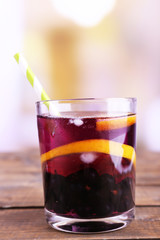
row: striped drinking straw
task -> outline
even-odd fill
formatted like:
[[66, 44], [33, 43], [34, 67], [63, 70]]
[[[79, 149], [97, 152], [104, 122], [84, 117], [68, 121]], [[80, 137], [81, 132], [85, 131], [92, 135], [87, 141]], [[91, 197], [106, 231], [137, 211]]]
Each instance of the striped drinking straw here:
[[[27, 62], [21, 53], [16, 53], [14, 56], [14, 57], [19, 65], [26, 78], [27, 78], [31, 85], [34, 89], [37, 95], [41, 101], [48, 100], [50, 100], [49, 96], [47, 94], [42, 86], [40, 82], [33, 72], [32, 71], [30, 67], [29, 67]], [[53, 107], [52, 103], [49, 101], [44, 102], [44, 103], [50, 111], [52, 113], [59, 116], [60, 115]]]

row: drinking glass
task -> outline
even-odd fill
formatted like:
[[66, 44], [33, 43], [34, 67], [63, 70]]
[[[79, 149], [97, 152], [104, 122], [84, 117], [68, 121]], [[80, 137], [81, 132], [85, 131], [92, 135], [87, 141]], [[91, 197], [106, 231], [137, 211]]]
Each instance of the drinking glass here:
[[67, 232], [80, 233], [85, 233], [106, 232], [120, 229], [124, 227], [133, 220], [134, 216], [135, 200], [135, 177], [136, 155], [135, 151], [136, 141], [136, 98], [107, 98], [105, 99], [81, 99], [59, 100], [52, 100], [47, 103], [42, 101], [36, 103], [37, 111], [37, 118], [42, 170], [43, 180], [45, 213], [46, 219], [49, 225], [55, 229]]

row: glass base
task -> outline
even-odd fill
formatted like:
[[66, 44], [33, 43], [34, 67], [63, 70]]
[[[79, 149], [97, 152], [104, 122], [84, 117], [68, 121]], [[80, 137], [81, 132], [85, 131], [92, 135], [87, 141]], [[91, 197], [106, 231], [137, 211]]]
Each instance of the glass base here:
[[118, 230], [123, 228], [127, 226], [134, 218], [134, 208], [132, 208], [132, 209], [117, 216], [105, 218], [89, 219], [68, 218], [59, 216], [54, 213], [50, 212], [46, 209], [45, 210], [46, 219], [49, 225], [53, 228], [64, 232], [77, 233], [97, 233], [108, 232]]

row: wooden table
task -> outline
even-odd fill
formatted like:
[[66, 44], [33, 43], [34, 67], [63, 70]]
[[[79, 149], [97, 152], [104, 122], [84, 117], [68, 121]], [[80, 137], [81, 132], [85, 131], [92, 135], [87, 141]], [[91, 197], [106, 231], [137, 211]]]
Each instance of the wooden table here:
[[86, 235], [63, 233], [50, 228], [45, 221], [43, 209], [43, 196], [41, 176], [41, 170], [38, 150], [33, 149], [27, 152], [17, 153], [0, 153], [0, 240], [7, 239], [11, 240], [16, 239], [95, 239], [160, 239], [160, 154], [142, 151], [137, 153], [137, 175], [136, 198], [136, 218], [128, 227], [114, 232], [99, 234]]

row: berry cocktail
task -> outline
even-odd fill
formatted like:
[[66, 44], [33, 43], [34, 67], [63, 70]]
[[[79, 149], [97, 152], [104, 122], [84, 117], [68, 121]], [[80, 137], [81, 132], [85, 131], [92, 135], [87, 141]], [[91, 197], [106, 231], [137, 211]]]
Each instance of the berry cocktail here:
[[[121, 228], [131, 221], [134, 216], [135, 194], [135, 165], [136, 161], [135, 146], [136, 117], [135, 112], [128, 111], [124, 112], [116, 110], [116, 112], [106, 111], [95, 111], [94, 106], [95, 102], [90, 100], [87, 106], [90, 106], [89, 111], [85, 111], [81, 108], [70, 111], [61, 111], [58, 117], [48, 113], [42, 113], [37, 115], [39, 137], [41, 156], [44, 189], [45, 209], [47, 220], [51, 226], [60, 230], [72, 232], [98, 232], [109, 231]], [[80, 100], [74, 100], [76, 107]], [[84, 105], [87, 100], [82, 100]]]

